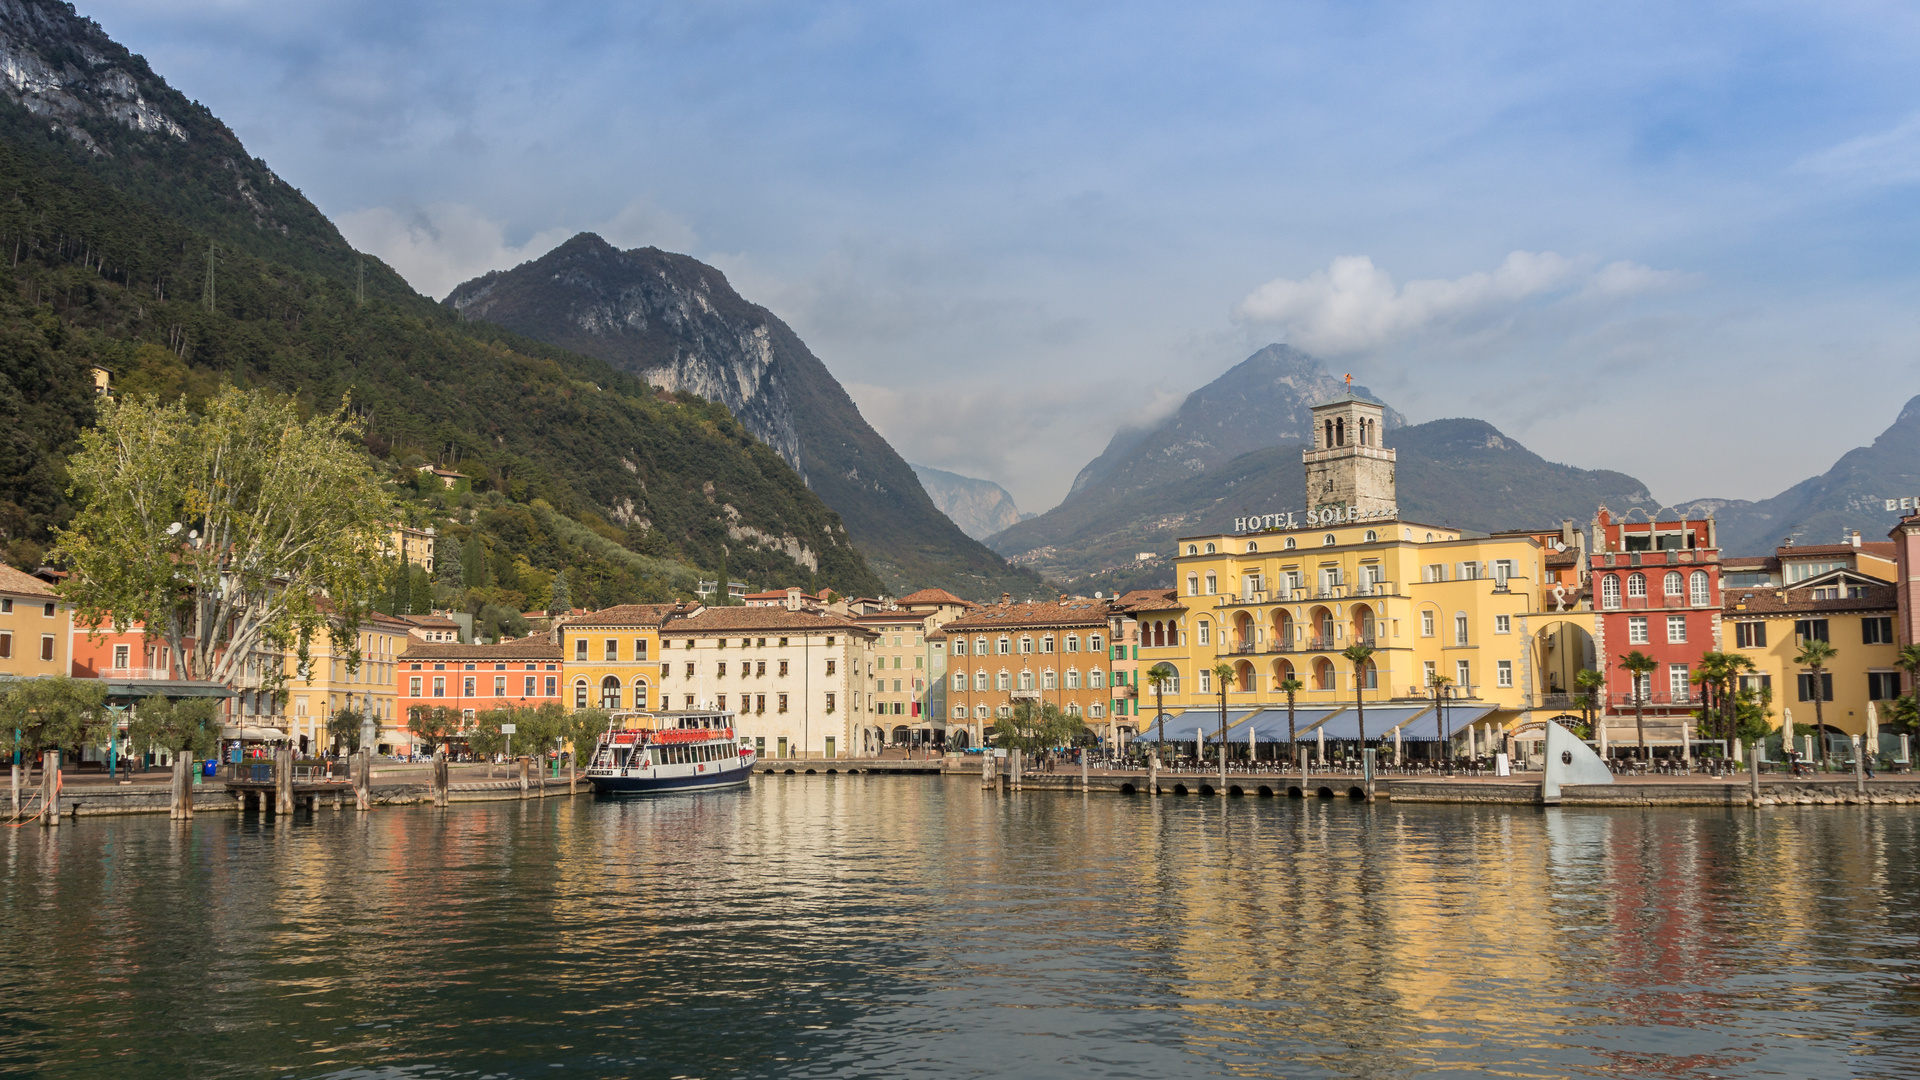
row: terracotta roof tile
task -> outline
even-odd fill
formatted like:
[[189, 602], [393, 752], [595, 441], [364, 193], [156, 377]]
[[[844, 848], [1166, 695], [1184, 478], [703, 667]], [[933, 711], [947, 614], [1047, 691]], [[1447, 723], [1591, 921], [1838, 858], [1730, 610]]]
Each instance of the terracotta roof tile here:
[[414, 643], [399, 656], [399, 661], [482, 661], [491, 662], [509, 660], [557, 661], [562, 660], [562, 648], [543, 635], [492, 644]]
[[1782, 558], [1841, 555], [1860, 552], [1888, 559], [1894, 558], [1896, 545], [1890, 541], [1866, 541], [1857, 548], [1850, 543], [1839, 544], [1783, 546], [1776, 549], [1775, 556]]
[[1891, 584], [1867, 586], [1864, 596], [1817, 600], [1811, 599], [1812, 589], [1800, 588], [1783, 589], [1775, 588], [1731, 589], [1722, 591], [1725, 616], [1761, 614], [1809, 614], [1896, 611], [1898, 606], [1895, 586]]
[[1064, 602], [1008, 602], [984, 606], [946, 624], [948, 631], [969, 631], [1034, 627], [1050, 627], [1105, 626], [1113, 606], [1106, 600], [1075, 599]]
[[681, 604], [626, 604], [606, 608], [566, 622], [564, 626], [571, 628], [618, 627], [656, 627], [662, 625], [676, 612], [690, 610]]
[[56, 595], [45, 581], [0, 562], [0, 592], [10, 593], [16, 595], [29, 595], [55, 599]]
[[698, 636], [717, 632], [742, 630], [839, 631], [871, 632], [853, 619], [843, 615], [805, 611], [789, 611], [782, 607], [728, 607], [706, 609], [697, 614], [672, 620], [661, 629], [662, 636]]
[[941, 604], [971, 607], [976, 606], [946, 590], [938, 588], [925, 588], [909, 594], [896, 602], [902, 606], [916, 604]]
[[1172, 610], [1182, 609], [1183, 605], [1177, 599], [1176, 589], [1152, 589], [1150, 590], [1131, 590], [1117, 597], [1113, 602], [1114, 609], [1124, 612], [1138, 612]]

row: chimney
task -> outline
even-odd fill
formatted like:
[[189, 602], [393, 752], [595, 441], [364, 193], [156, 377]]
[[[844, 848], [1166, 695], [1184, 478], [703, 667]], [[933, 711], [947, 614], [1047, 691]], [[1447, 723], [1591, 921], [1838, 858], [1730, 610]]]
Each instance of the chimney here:
[[1011, 600], [1011, 593], [1003, 592], [1001, 599], [1001, 604], [1004, 606], [1010, 604]]
[[1857, 549], [1861, 547], [1862, 539], [1860, 532], [1857, 530], [1853, 530], [1850, 537], [1851, 546]]

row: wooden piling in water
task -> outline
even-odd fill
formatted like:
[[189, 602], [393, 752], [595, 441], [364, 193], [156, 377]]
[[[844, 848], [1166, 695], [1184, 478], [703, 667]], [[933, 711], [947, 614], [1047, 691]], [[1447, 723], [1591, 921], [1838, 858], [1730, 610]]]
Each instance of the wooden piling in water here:
[[1149, 794], [1155, 796], [1160, 794], [1159, 776], [1160, 766], [1157, 750], [1149, 756]]
[[1749, 792], [1750, 804], [1757, 807], [1760, 799], [1759, 769], [1761, 745], [1757, 739], [1748, 749], [1749, 763]]
[[40, 816], [43, 826], [55, 827], [59, 825], [58, 799], [61, 777], [60, 751], [55, 750], [45, 751], [43, 758], [43, 808]]
[[1084, 793], [1089, 791], [1089, 767], [1086, 753], [1083, 748], [1080, 759], [1080, 789]]
[[991, 789], [996, 786], [995, 767], [995, 757], [990, 749], [982, 753], [981, 777], [983, 789]]
[[445, 807], [449, 802], [449, 765], [444, 750], [437, 750], [434, 755], [431, 768], [431, 782], [432, 806]]
[[520, 799], [529, 799], [530, 787], [531, 757], [522, 755], [519, 759], [519, 779]]
[[275, 752], [275, 788], [274, 811], [276, 815], [290, 815], [294, 810], [293, 779], [293, 769], [294, 753], [290, 746], [283, 746]]
[[370, 810], [370, 753], [363, 749], [353, 755], [350, 766], [351, 770], [352, 786], [355, 798], [355, 810]]
[[1854, 751], [1853, 756], [1853, 767], [1856, 795], [1864, 797], [1865, 793], [1865, 783], [1863, 770], [1865, 745], [1864, 736], [1856, 736], [1852, 738]]

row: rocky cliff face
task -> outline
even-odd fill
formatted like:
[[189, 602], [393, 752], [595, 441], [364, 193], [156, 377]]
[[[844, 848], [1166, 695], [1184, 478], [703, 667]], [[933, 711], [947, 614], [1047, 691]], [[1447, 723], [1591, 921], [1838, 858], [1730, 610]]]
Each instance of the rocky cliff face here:
[[1041, 586], [1038, 577], [1014, 568], [966, 534], [936, 508], [911, 468], [863, 418], [845, 390], [791, 329], [769, 311], [738, 296], [721, 272], [686, 256], [648, 248], [620, 251], [593, 234], [580, 234], [537, 260], [460, 285], [445, 300], [466, 319], [490, 322], [535, 339], [595, 357], [663, 386], [726, 404], [747, 429], [795, 466], [815, 492], [841, 515], [853, 540], [895, 594], [935, 585], [970, 598], [989, 598], [1005, 591], [1029, 593]]
[[[568, 349], [598, 356], [669, 391], [680, 391], [726, 405], [747, 429], [805, 476], [799, 437], [786, 384], [786, 367], [777, 364], [768, 320], [752, 318], [720, 273], [690, 258], [650, 248], [621, 252], [593, 234], [581, 234], [533, 263], [512, 271], [492, 273], [457, 287], [446, 301], [467, 319], [493, 322]], [[528, 288], [529, 276], [538, 277], [538, 287]]]
[[977, 540], [983, 540], [1033, 515], [1020, 513], [1010, 493], [996, 483], [916, 464], [913, 468], [934, 504], [968, 535]]

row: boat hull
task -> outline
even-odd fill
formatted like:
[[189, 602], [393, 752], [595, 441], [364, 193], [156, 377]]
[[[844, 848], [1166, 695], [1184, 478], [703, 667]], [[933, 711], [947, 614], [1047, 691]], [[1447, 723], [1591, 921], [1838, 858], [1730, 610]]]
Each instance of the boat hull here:
[[[588, 776], [588, 780], [597, 793], [618, 796], [629, 796], [680, 793], [743, 786], [747, 785], [752, 769], [743, 767], [710, 772], [685, 775], [658, 776], [650, 775], [606, 776]], [[656, 770], [632, 770], [637, 774]]]

